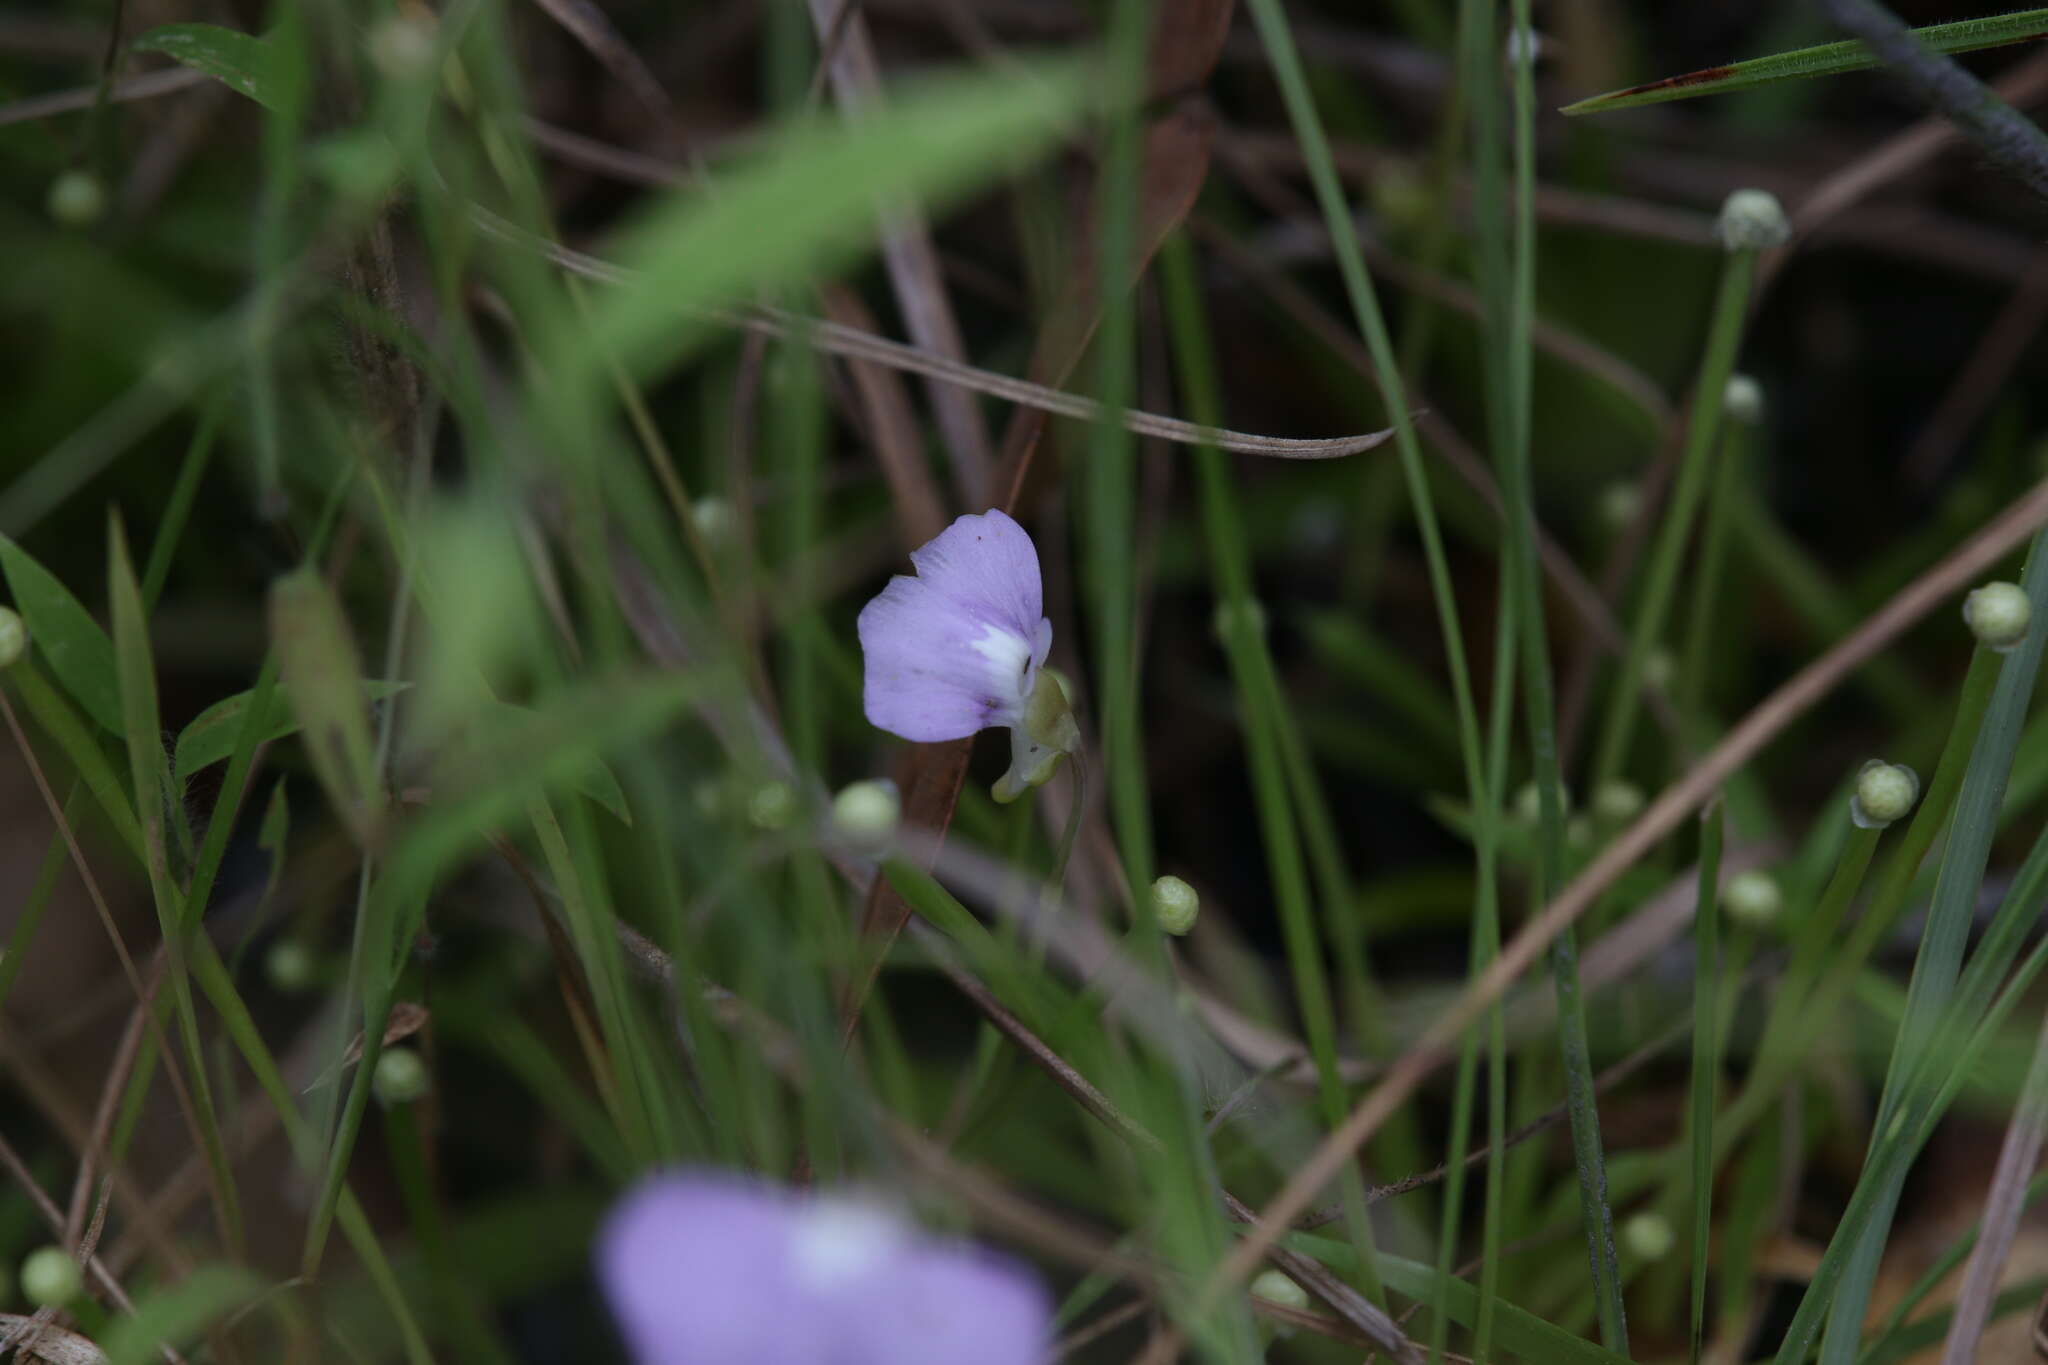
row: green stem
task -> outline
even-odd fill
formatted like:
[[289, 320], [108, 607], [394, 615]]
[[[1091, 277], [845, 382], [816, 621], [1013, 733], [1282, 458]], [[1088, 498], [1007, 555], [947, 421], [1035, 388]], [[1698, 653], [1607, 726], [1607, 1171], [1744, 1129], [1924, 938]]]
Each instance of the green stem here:
[[1730, 251], [1726, 260], [1695, 385], [1690, 418], [1671, 499], [1653, 547], [1631, 627], [1622, 672], [1610, 702], [1593, 769], [1595, 784], [1618, 775], [1624, 766], [1639, 711], [1644, 667], [1662, 634], [1694, 518], [1704, 492], [1724, 408], [1724, 393], [1745, 324], [1755, 260], [1753, 250]]
[[1692, 1245], [1690, 1361], [1699, 1365], [1704, 1335], [1708, 1249], [1713, 1183], [1713, 1128], [1718, 1085], [1720, 1028], [1715, 1012], [1720, 992], [1717, 894], [1724, 833], [1723, 807], [1717, 800], [1704, 812], [1695, 921], [1694, 1028], [1689, 1121], [1692, 1157]]

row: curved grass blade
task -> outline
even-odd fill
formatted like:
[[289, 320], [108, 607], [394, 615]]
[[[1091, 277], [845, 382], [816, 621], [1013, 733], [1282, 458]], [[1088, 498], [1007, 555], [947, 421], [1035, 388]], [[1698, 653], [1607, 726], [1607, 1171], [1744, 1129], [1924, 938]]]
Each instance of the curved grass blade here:
[[[1784, 81], [1835, 75], [1876, 67], [1877, 61], [1862, 42], [1851, 39], [1689, 72], [1584, 99], [1561, 109], [1567, 116], [1602, 113], [1648, 104], [1743, 91]], [[1949, 54], [1975, 51], [2048, 37], [2048, 9], [2034, 9], [1919, 28], [1913, 33], [1928, 50]]]

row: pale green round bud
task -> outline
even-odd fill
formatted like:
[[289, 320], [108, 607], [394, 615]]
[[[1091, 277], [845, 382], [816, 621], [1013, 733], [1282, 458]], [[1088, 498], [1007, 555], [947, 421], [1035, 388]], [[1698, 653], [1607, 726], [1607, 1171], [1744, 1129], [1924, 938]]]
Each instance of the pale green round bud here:
[[1752, 870], [1740, 874], [1729, 881], [1722, 894], [1722, 902], [1728, 913], [1737, 920], [1756, 927], [1767, 925], [1776, 919], [1783, 907], [1783, 893], [1775, 878], [1761, 870]]
[[1621, 480], [1609, 484], [1600, 492], [1598, 503], [1598, 514], [1601, 522], [1611, 530], [1619, 531], [1631, 525], [1641, 513], [1643, 500], [1640, 486], [1633, 481]]
[[1389, 161], [1372, 179], [1369, 191], [1371, 202], [1376, 214], [1393, 235], [1417, 232], [1428, 225], [1432, 212], [1432, 198], [1428, 186], [1407, 163]]
[[690, 512], [692, 523], [698, 534], [708, 543], [715, 546], [725, 544], [732, 536], [734, 525], [734, 514], [730, 504], [725, 498], [714, 496], [702, 496], [691, 502]]
[[1283, 1307], [1306, 1312], [1311, 1302], [1306, 1290], [1291, 1278], [1277, 1269], [1267, 1269], [1252, 1279], [1249, 1289], [1252, 1296]]
[[[1538, 786], [1533, 780], [1524, 784], [1515, 794], [1513, 810], [1515, 817], [1525, 824], [1534, 825], [1541, 822], [1541, 796]], [[1560, 811], [1569, 814], [1571, 806], [1568, 790], [1560, 786], [1557, 796], [1557, 804]]]
[[832, 825], [836, 834], [847, 842], [862, 847], [877, 847], [887, 844], [896, 831], [901, 815], [901, 799], [895, 783], [885, 780], [868, 780], [853, 783], [842, 789], [834, 798], [832, 810]]
[[1860, 770], [1851, 803], [1852, 821], [1861, 828], [1884, 828], [1910, 812], [1919, 796], [1919, 780], [1912, 768], [1872, 759]]
[[18, 613], [8, 608], [0, 607], [0, 668], [6, 668], [18, 661], [26, 652], [29, 642], [29, 633], [25, 623]]
[[1645, 685], [1657, 691], [1667, 691], [1675, 680], [1677, 664], [1670, 649], [1660, 646], [1651, 650], [1645, 658], [1642, 677]]
[[1983, 585], [1968, 594], [1963, 605], [1964, 620], [1981, 644], [1998, 652], [2008, 652], [2019, 644], [2027, 634], [2031, 618], [2031, 603], [2025, 591], [2014, 583], [1995, 581]]
[[1199, 912], [1199, 896], [1193, 887], [1182, 878], [1163, 874], [1152, 883], [1150, 897], [1152, 911], [1161, 928], [1169, 934], [1181, 936], [1191, 931]]
[[1635, 818], [1642, 810], [1645, 804], [1644, 792], [1636, 784], [1625, 779], [1607, 779], [1597, 786], [1592, 796], [1592, 811], [1599, 820], [1610, 825], [1622, 825]]
[[84, 1285], [78, 1263], [69, 1252], [57, 1245], [46, 1245], [30, 1253], [23, 1262], [20, 1273], [20, 1286], [25, 1299], [39, 1307], [61, 1307], [79, 1296]]
[[1214, 615], [1213, 628], [1219, 642], [1228, 645], [1234, 633], [1241, 625], [1255, 637], [1263, 635], [1266, 629], [1266, 617], [1262, 604], [1256, 599], [1247, 599], [1240, 608], [1238, 604], [1227, 600], [1218, 602]]
[[1622, 1234], [1624, 1243], [1633, 1254], [1644, 1261], [1659, 1261], [1672, 1251], [1676, 1240], [1675, 1233], [1669, 1220], [1662, 1214], [1652, 1211], [1645, 1211], [1630, 1217], [1623, 1226]]
[[73, 169], [60, 174], [51, 184], [46, 201], [46, 209], [52, 219], [66, 227], [84, 227], [96, 222], [106, 213], [107, 193], [101, 179], [87, 171]]
[[1761, 384], [1751, 375], [1736, 373], [1729, 376], [1724, 389], [1724, 411], [1732, 420], [1748, 425], [1755, 425], [1762, 419], [1764, 412], [1764, 397]]
[[759, 829], [772, 832], [786, 828], [796, 814], [796, 797], [788, 785], [780, 781], [771, 781], [757, 788], [749, 797], [747, 811], [750, 822]]
[[384, 77], [394, 80], [409, 80], [428, 73], [433, 59], [436, 39], [435, 25], [431, 21], [410, 15], [393, 15], [378, 22], [371, 28], [366, 41], [366, 49], [372, 63]]
[[272, 986], [280, 991], [293, 993], [305, 990], [315, 983], [316, 963], [313, 953], [303, 944], [291, 939], [283, 939], [273, 945], [265, 956], [265, 972]]
[[389, 1107], [410, 1103], [423, 1098], [431, 1089], [431, 1080], [426, 1064], [416, 1051], [407, 1047], [393, 1047], [381, 1052], [372, 1077], [372, 1091], [380, 1104]]
[[1769, 192], [1757, 189], [1739, 189], [1730, 194], [1724, 202], [1717, 224], [1717, 234], [1725, 249], [1731, 252], [1761, 250], [1781, 246], [1790, 238], [1790, 224], [1777, 198]]
[[1570, 817], [1566, 822], [1564, 832], [1565, 843], [1570, 848], [1583, 851], [1592, 847], [1595, 841], [1596, 831], [1593, 819], [1589, 815], [1581, 814]]

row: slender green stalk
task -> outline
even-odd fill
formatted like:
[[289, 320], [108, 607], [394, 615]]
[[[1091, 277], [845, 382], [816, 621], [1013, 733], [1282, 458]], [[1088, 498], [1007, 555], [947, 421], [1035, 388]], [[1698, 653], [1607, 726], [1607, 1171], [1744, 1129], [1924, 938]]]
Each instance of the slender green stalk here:
[[1727, 255], [1693, 392], [1692, 407], [1673, 490], [1649, 559], [1631, 623], [1622, 671], [1611, 696], [1592, 771], [1595, 783], [1617, 776], [1625, 765], [1639, 710], [1645, 663], [1660, 641], [1694, 519], [1705, 491], [1724, 410], [1724, 394], [1744, 328], [1756, 255], [1754, 250], [1733, 249]]
[[[1092, 594], [1106, 786], [1127, 881], [1133, 897], [1143, 897], [1154, 876], [1153, 838], [1139, 707], [1141, 681], [1136, 542], [1135, 452], [1130, 434], [1117, 422], [1091, 424], [1084, 504], [1077, 509], [1085, 536]], [[1099, 359], [1098, 398], [1111, 411], [1131, 405], [1137, 333], [1133, 291], [1141, 133], [1134, 108], [1123, 104], [1113, 116], [1096, 199], [1101, 217], [1097, 256], [1101, 323], [1095, 350]], [[1117, 0], [1109, 40], [1110, 79], [1118, 89], [1140, 88], [1143, 82], [1148, 5], [1145, 0]]]
[[1699, 552], [1694, 571], [1678, 680], [1677, 708], [1688, 743], [1696, 751], [1706, 746], [1712, 729], [1705, 701], [1717, 613], [1724, 577], [1730, 529], [1737, 487], [1744, 474], [1748, 428], [1740, 421], [1731, 421], [1719, 452], [1702, 522]]
[[[1453, 1114], [1438, 1246], [1438, 1279], [1431, 1302], [1432, 1324], [1429, 1348], [1432, 1363], [1442, 1357], [1449, 1321], [1448, 1294], [1459, 1248], [1470, 1121], [1479, 1050], [1485, 1047], [1488, 1065], [1487, 1109], [1488, 1129], [1481, 1258], [1480, 1307], [1474, 1332], [1472, 1360], [1485, 1363], [1491, 1350], [1499, 1272], [1506, 1118], [1504, 1014], [1497, 999], [1488, 1009], [1483, 1029], [1475, 1024], [1462, 1043], [1454, 1090]], [[1515, 563], [1503, 557], [1494, 648], [1494, 675], [1489, 717], [1486, 794], [1474, 807], [1474, 847], [1478, 885], [1467, 975], [1474, 979], [1488, 968], [1500, 949], [1498, 865], [1498, 836], [1513, 716], [1517, 613], [1505, 607], [1513, 600]]]
[[1718, 886], [1724, 831], [1723, 806], [1716, 800], [1703, 815], [1695, 927], [1694, 1025], [1689, 1126], [1692, 1155], [1692, 1235], [1690, 1360], [1698, 1365], [1703, 1347], [1714, 1166], [1713, 1124], [1717, 1099], [1721, 1030], [1716, 1014], [1720, 991]]
[[1267, 54], [1302, 150], [1356, 320], [1371, 357], [1380, 394], [1394, 430], [1394, 443], [1415, 515], [1435, 603], [1456, 708], [1468, 790], [1475, 798], [1484, 785], [1479, 721], [1456, 599], [1440, 527], [1409, 404], [1405, 382], [1396, 363], [1392, 343], [1358, 244], [1331, 150], [1280, 0], [1249, 0], [1251, 15]]
[[[1273, 681], [1260, 608], [1252, 593], [1251, 561], [1233, 487], [1221, 452], [1206, 444], [1195, 451], [1210, 562], [1216, 581], [1222, 637], [1236, 686], [1244, 700], [1245, 731], [1254, 798], [1294, 988], [1316, 1072], [1325, 1121], [1335, 1127], [1349, 1109], [1337, 1051], [1336, 1026], [1280, 738], [1279, 708], [1284, 704]], [[1176, 235], [1162, 253], [1161, 267], [1174, 320], [1177, 355], [1195, 419], [1209, 428], [1220, 425], [1213, 366], [1190, 251], [1184, 237]], [[1350, 1234], [1361, 1251], [1362, 1288], [1376, 1303], [1385, 1301], [1371, 1254], [1373, 1241], [1356, 1164], [1349, 1166], [1341, 1188]]]

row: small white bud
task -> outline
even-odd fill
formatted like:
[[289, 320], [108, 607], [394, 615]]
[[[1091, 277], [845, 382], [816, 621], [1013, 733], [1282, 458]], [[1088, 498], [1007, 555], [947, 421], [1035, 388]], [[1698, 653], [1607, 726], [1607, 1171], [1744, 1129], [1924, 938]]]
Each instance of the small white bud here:
[[1740, 874], [1729, 881], [1722, 894], [1722, 902], [1729, 914], [1737, 920], [1750, 925], [1760, 927], [1774, 921], [1783, 907], [1783, 894], [1777, 882], [1770, 874], [1760, 870], [1752, 870]]
[[1277, 1269], [1267, 1269], [1255, 1277], [1250, 1284], [1250, 1293], [1255, 1297], [1286, 1308], [1302, 1311], [1309, 1309], [1310, 1299], [1307, 1291], [1291, 1278]]
[[1622, 825], [1635, 818], [1645, 806], [1645, 795], [1639, 786], [1625, 779], [1616, 778], [1602, 782], [1595, 790], [1592, 800], [1593, 813], [1603, 822], [1612, 825]]
[[283, 939], [273, 945], [265, 956], [265, 972], [273, 987], [284, 992], [293, 993], [305, 990], [313, 984], [316, 964], [313, 953], [303, 944], [291, 939]]
[[1505, 42], [1504, 55], [1508, 66], [1513, 69], [1525, 63], [1540, 62], [1547, 44], [1542, 35], [1531, 29], [1517, 27], [1509, 33]]
[[1655, 1211], [1645, 1211], [1629, 1218], [1623, 1226], [1623, 1240], [1631, 1252], [1644, 1261], [1658, 1261], [1669, 1255], [1675, 1244], [1675, 1233], [1668, 1219]]
[[1915, 772], [1907, 766], [1890, 764], [1880, 760], [1870, 760], [1860, 771], [1851, 803], [1852, 820], [1860, 827], [1882, 829], [1911, 812], [1919, 794], [1919, 781]]
[[895, 832], [901, 816], [901, 799], [895, 783], [885, 780], [868, 780], [853, 783], [842, 789], [834, 798], [832, 810], [832, 825], [835, 832], [848, 843], [863, 848], [872, 848], [886, 845]]
[[428, 72], [433, 58], [436, 39], [435, 25], [427, 19], [411, 15], [393, 15], [374, 24], [367, 37], [366, 46], [371, 62], [382, 75], [391, 80], [410, 80]]
[[1599, 518], [1609, 529], [1618, 531], [1626, 528], [1636, 520], [1642, 508], [1642, 494], [1639, 486], [1632, 481], [1620, 480], [1607, 485], [1599, 494], [1598, 511]]
[[[1539, 824], [1541, 817], [1541, 796], [1538, 786], [1533, 780], [1519, 788], [1514, 799], [1514, 814], [1521, 822], [1531, 825]], [[1557, 796], [1557, 805], [1561, 812], [1569, 813], [1571, 808], [1568, 790], [1560, 786]]]
[[1430, 188], [1407, 163], [1387, 161], [1375, 175], [1369, 188], [1370, 200], [1376, 214], [1390, 235], [1412, 234], [1428, 226], [1433, 212], [1433, 198]]
[[20, 1274], [20, 1284], [23, 1296], [38, 1307], [61, 1307], [77, 1297], [83, 1288], [82, 1276], [77, 1261], [60, 1246], [46, 1245], [30, 1253], [23, 1262]]
[[691, 800], [700, 815], [707, 819], [715, 819], [727, 813], [731, 796], [727, 783], [720, 778], [702, 778], [695, 782], [690, 789]]
[[1731, 252], [1763, 250], [1783, 245], [1790, 237], [1789, 222], [1777, 198], [1769, 192], [1757, 189], [1739, 189], [1730, 194], [1724, 202], [1717, 224], [1717, 233], [1725, 249]]
[[1254, 637], [1263, 635], [1266, 628], [1266, 617], [1262, 604], [1256, 599], [1247, 599], [1241, 612], [1236, 603], [1226, 600], [1218, 602], [1214, 615], [1213, 628], [1220, 643], [1228, 645], [1236, 629], [1243, 625]]
[[430, 1089], [430, 1078], [426, 1065], [415, 1050], [405, 1047], [393, 1047], [381, 1052], [372, 1077], [372, 1091], [381, 1105], [391, 1107], [412, 1102], [424, 1097]]
[[2011, 582], [1996, 581], [1982, 585], [1968, 594], [1963, 605], [1963, 616], [1968, 626], [1982, 644], [1998, 652], [2008, 652], [2022, 642], [2028, 632], [2031, 616], [2031, 603], [2024, 590]]
[[29, 644], [29, 634], [25, 623], [17, 612], [0, 606], [0, 670], [10, 666], [23, 656]]
[[1764, 412], [1764, 397], [1762, 387], [1758, 380], [1748, 374], [1736, 373], [1729, 376], [1724, 389], [1724, 410], [1733, 421], [1753, 426], [1761, 420]]
[[750, 822], [759, 829], [772, 832], [786, 828], [796, 814], [796, 797], [787, 784], [779, 781], [771, 781], [760, 786], [749, 797], [747, 811]]
[[1642, 677], [1645, 685], [1656, 691], [1667, 691], [1674, 681], [1676, 674], [1676, 661], [1669, 649], [1659, 646], [1651, 650], [1645, 658]]
[[732, 534], [734, 517], [730, 502], [718, 496], [704, 496], [695, 499], [690, 505], [690, 514], [693, 525], [698, 534], [707, 543], [715, 546], [724, 544]]
[[1163, 874], [1152, 883], [1150, 897], [1152, 911], [1161, 928], [1169, 934], [1181, 936], [1191, 931], [1199, 912], [1199, 896], [1193, 887], [1182, 878]]
[[105, 187], [98, 177], [87, 171], [74, 169], [61, 173], [51, 184], [46, 201], [46, 209], [52, 219], [67, 227], [84, 227], [98, 221], [106, 212], [107, 198]]

